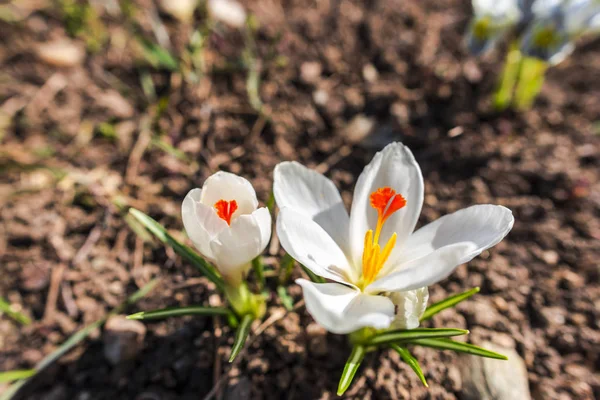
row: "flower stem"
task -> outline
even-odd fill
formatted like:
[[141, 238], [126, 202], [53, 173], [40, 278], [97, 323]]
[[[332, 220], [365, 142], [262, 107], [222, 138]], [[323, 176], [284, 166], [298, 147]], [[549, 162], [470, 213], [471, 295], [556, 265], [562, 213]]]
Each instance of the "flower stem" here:
[[226, 282], [224, 290], [227, 298], [231, 306], [237, 315], [242, 317], [248, 315], [252, 316], [255, 319], [261, 319], [264, 315], [266, 311], [266, 307], [264, 297], [261, 295], [252, 293], [245, 282], [241, 282], [237, 287]]
[[510, 104], [513, 96], [513, 92], [519, 78], [520, 67], [522, 60], [522, 55], [516, 42], [514, 42], [507, 53], [498, 87], [494, 96], [494, 107], [499, 111], [506, 109]]

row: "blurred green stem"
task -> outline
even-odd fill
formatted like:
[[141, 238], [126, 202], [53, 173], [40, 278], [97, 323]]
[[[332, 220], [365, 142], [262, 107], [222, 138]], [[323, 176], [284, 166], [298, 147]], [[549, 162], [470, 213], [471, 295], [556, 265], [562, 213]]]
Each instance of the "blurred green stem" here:
[[522, 55], [515, 41], [510, 47], [507, 53], [501, 77], [500, 78], [499, 84], [494, 96], [494, 107], [500, 111], [508, 108], [511, 102], [515, 86], [519, 78], [519, 73], [522, 60]]
[[519, 80], [516, 87], [513, 104], [516, 109], [522, 111], [530, 109], [535, 99], [539, 93], [543, 85], [546, 71], [548, 67], [548, 63], [537, 58], [531, 57], [526, 57], [522, 59], [519, 76]]

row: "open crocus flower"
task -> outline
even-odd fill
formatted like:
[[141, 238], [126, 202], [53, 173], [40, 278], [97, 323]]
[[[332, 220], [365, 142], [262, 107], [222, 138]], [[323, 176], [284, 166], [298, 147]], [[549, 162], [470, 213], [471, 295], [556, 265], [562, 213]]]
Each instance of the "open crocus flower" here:
[[467, 45], [469, 49], [474, 55], [478, 55], [492, 48], [497, 41], [508, 31], [516, 25], [523, 16], [522, 3], [517, 0], [472, 0], [473, 12], [473, 16], [468, 33], [467, 40]]
[[470, 260], [486, 249], [498, 243], [510, 230], [513, 224], [512, 212], [504, 207], [492, 205], [473, 206], [443, 217], [413, 233], [422, 207], [424, 192], [423, 179], [418, 165], [409, 149], [399, 143], [392, 143], [376, 155], [360, 176], [356, 184], [350, 217], [345, 208], [340, 195], [333, 183], [322, 175], [295, 162], [283, 162], [275, 168], [274, 193], [280, 212], [277, 221], [277, 232], [282, 246], [294, 258], [316, 274], [333, 282], [318, 284], [302, 279], [296, 281], [303, 289], [307, 309], [317, 322], [333, 333], [346, 334], [364, 327], [383, 329], [389, 327], [411, 329], [417, 327], [427, 302], [427, 286], [437, 282], [450, 274], [457, 266]]
[[548, 62], [552, 65], [558, 64], [568, 56], [575, 48], [574, 42], [579, 38], [586, 35], [600, 34], [600, 0], [535, 0], [532, 6], [532, 20], [525, 33], [521, 46], [521, 51], [526, 55], [536, 57]]
[[266, 207], [258, 208], [258, 202], [255, 191], [249, 181], [234, 174], [220, 171], [212, 175], [206, 180], [202, 189], [194, 189], [189, 192], [183, 201], [182, 210], [182, 218], [186, 232], [199, 252], [208, 260], [215, 265], [223, 277], [230, 285], [235, 286], [239, 285], [252, 260], [263, 252], [270, 238], [271, 232], [271, 215]]

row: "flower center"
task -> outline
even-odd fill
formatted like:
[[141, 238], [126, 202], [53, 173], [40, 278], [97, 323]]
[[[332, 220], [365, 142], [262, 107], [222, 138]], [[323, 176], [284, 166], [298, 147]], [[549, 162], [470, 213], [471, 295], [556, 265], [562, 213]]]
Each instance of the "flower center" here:
[[225, 221], [230, 225], [232, 216], [238, 208], [236, 200], [232, 200], [228, 201], [222, 199], [213, 204], [218, 216]]
[[364, 249], [362, 259], [363, 269], [362, 282], [365, 287], [371, 283], [379, 273], [395, 245], [397, 236], [396, 232], [392, 235], [382, 249], [379, 243], [379, 239], [383, 225], [387, 219], [394, 213], [406, 205], [406, 199], [389, 187], [384, 187], [378, 189], [370, 195], [370, 204], [378, 213], [378, 219], [375, 233], [371, 230], [367, 230], [364, 241]]

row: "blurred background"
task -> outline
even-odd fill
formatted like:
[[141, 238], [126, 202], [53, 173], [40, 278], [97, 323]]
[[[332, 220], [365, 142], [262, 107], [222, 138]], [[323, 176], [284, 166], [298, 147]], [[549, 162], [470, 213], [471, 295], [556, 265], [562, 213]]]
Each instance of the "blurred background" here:
[[[420, 225], [471, 204], [490, 203], [508, 206], [515, 215], [515, 227], [505, 240], [430, 289], [431, 302], [478, 285], [482, 293], [436, 316], [427, 326], [450, 326], [472, 330], [469, 340], [478, 345], [488, 343], [511, 358], [503, 368], [474, 366], [472, 359], [424, 348], [414, 349], [431, 387], [426, 388], [393, 351], [364, 360], [361, 375], [345, 396], [358, 399], [508, 399], [479, 392], [491, 374], [503, 385], [519, 388], [522, 399], [592, 399], [600, 397], [600, 267], [600, 40], [584, 40], [567, 60], [549, 69], [542, 91], [530, 111], [495, 111], [491, 100], [505, 55], [496, 50], [478, 59], [470, 55], [463, 40], [473, 11], [468, 0], [322, 0], [224, 2], [210, 11], [204, 1], [98, 0], [19, 0], [0, 5], [0, 295], [12, 309], [0, 316], [0, 371], [31, 368], [58, 349], [74, 332], [99, 320], [156, 276], [161, 284], [126, 312], [179, 305], [220, 303], [212, 284], [127, 217], [127, 207], [137, 207], [165, 225], [175, 237], [185, 241], [179, 209], [185, 194], [217, 170], [232, 171], [251, 180], [263, 205], [270, 199], [273, 167], [282, 160], [296, 160], [333, 178], [348, 205], [356, 178], [375, 152], [391, 141], [401, 141], [411, 148], [424, 173], [426, 193]], [[20, 393], [21, 399], [66, 399], [328, 399], [332, 399], [348, 352], [344, 337], [325, 333], [301, 307], [287, 312], [284, 302], [301, 300], [301, 289], [291, 284], [286, 298], [272, 296], [269, 313], [281, 316], [252, 343], [246, 357], [230, 369], [226, 362], [233, 335], [223, 320], [191, 317], [142, 324], [113, 317], [103, 329], [90, 329], [88, 338], [31, 380]], [[280, 248], [275, 238], [268, 249], [267, 265], [272, 276], [278, 275]]]

